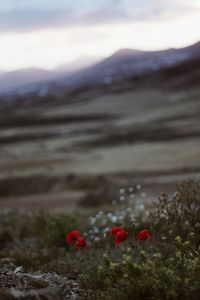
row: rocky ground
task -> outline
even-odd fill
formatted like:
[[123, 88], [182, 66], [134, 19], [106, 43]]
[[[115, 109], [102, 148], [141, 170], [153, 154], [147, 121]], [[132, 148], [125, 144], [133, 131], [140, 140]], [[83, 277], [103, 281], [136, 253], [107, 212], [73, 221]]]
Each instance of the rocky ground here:
[[71, 278], [59, 275], [55, 273], [28, 273], [24, 272], [23, 268], [15, 266], [10, 262], [0, 269], [0, 300], [12, 300], [16, 299], [21, 300], [63, 300], [88, 299], [85, 291], [81, 290], [76, 280]]

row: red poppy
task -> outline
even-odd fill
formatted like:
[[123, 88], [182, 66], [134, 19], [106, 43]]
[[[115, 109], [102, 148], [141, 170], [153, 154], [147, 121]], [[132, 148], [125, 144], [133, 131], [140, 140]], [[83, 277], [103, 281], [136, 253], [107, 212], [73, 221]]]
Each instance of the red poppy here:
[[124, 229], [119, 227], [115, 227], [111, 229], [109, 233], [111, 237], [112, 236], [116, 236], [118, 232], [123, 231], [124, 231]]
[[83, 248], [87, 246], [86, 239], [83, 237], [79, 237], [76, 241], [76, 247], [79, 248]]
[[71, 244], [77, 240], [80, 235], [80, 232], [77, 230], [75, 230], [67, 234], [66, 239], [67, 243], [70, 244]]
[[143, 229], [145, 230], [140, 231], [138, 235], [137, 234], [136, 239], [140, 241], [149, 240], [151, 239], [151, 237], [148, 231], [149, 230]]
[[128, 233], [126, 231], [122, 230], [120, 231], [118, 231], [116, 235], [114, 240], [116, 245], [120, 245], [121, 243], [127, 239], [128, 235]]

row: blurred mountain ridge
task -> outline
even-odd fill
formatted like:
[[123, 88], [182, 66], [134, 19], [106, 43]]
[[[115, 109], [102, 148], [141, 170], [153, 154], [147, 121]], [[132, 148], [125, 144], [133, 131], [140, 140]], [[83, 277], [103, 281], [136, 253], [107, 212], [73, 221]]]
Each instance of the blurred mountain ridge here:
[[116, 81], [124, 80], [136, 76], [140, 76], [150, 72], [162, 70], [196, 59], [200, 59], [200, 41], [190, 46], [178, 49], [172, 48], [166, 50], [154, 51], [144, 51], [132, 49], [120, 49], [112, 55], [105, 59], [90, 57], [77, 59], [74, 63], [62, 65], [50, 71], [37, 68], [30, 68], [9, 72], [0, 73], [0, 93], [9, 93], [24, 94], [32, 92], [36, 92], [41, 96], [46, 95], [49, 91], [56, 90], [80, 88], [85, 85], [102, 84], [110, 84]]

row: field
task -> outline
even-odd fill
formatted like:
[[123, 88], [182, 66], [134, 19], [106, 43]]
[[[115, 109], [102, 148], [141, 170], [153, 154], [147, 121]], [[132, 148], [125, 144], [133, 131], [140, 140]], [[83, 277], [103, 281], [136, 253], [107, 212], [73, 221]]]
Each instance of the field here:
[[83, 199], [90, 198], [91, 194], [107, 199], [101, 203], [108, 204], [113, 200], [115, 193], [105, 191], [118, 189], [122, 186], [141, 184], [149, 200], [158, 195], [160, 191], [171, 192], [175, 187], [175, 183], [182, 179], [193, 178], [198, 179], [200, 172], [200, 122], [199, 118], [200, 108], [200, 89], [196, 87], [171, 89], [164, 87], [147, 86], [137, 85], [131, 81], [127, 84], [113, 85], [108, 88], [97, 87], [87, 88], [70, 93], [60, 93], [44, 98], [33, 96], [26, 98], [22, 97], [15, 102], [1, 102], [0, 107], [0, 206], [1, 210], [14, 209], [36, 210], [41, 206], [47, 210], [60, 211], [74, 211]]

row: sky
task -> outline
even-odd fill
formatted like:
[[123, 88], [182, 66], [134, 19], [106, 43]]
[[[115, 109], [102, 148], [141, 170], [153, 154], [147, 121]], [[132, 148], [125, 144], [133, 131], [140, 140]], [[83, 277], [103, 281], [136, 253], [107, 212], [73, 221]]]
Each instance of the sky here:
[[200, 0], [80, 0], [0, 0], [0, 70], [7, 71], [30, 67], [36, 67], [48, 69], [52, 69], [63, 64], [69, 63], [81, 57], [105, 57], [110, 55], [121, 48], [129, 48], [145, 50], [157, 50], [175, 47], [177, 48], [189, 45], [200, 40]]

